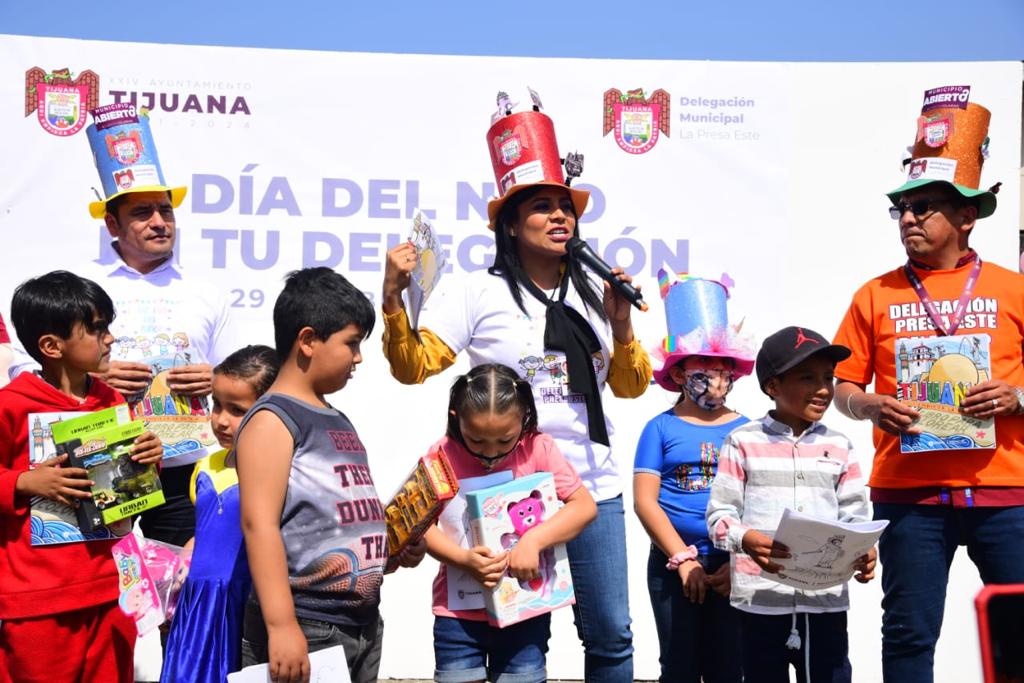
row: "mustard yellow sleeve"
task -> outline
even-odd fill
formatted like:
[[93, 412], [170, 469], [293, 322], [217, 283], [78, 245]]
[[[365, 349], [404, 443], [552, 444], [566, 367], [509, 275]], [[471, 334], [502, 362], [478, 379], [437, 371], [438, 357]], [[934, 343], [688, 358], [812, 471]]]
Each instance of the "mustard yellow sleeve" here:
[[649, 356], [636, 337], [628, 344], [624, 345], [613, 339], [613, 350], [607, 379], [607, 383], [616, 397], [625, 398], [635, 398], [643, 394], [650, 384], [653, 374], [651, 363]]
[[444, 342], [428, 329], [420, 328], [419, 337], [413, 332], [404, 308], [393, 314], [383, 313], [384, 324], [383, 343], [383, 352], [389, 362], [392, 375], [403, 384], [420, 384], [428, 378], [445, 370], [455, 362], [457, 356]]

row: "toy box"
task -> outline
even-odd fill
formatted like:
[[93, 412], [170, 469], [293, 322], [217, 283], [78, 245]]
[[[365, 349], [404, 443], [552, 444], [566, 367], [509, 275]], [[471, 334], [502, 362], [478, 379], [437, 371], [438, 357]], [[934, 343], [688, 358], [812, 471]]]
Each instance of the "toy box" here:
[[457, 496], [459, 484], [448, 459], [441, 448], [434, 452], [421, 458], [409, 476], [385, 507], [385, 515], [388, 539], [388, 557], [384, 572], [393, 572], [398, 566], [398, 556], [407, 545], [420, 539], [437, 520], [448, 501]]
[[[40, 496], [33, 496], [30, 503], [31, 545], [36, 546], [83, 542], [115, 540], [131, 533], [132, 519], [125, 519], [107, 526], [101, 526], [90, 532], [82, 530], [78, 520], [77, 507]], [[53, 423], [90, 414], [82, 411], [63, 411], [59, 412], [29, 413], [27, 423], [30, 447], [29, 454], [30, 468], [34, 468], [57, 455], [51, 432]], [[132, 416], [128, 406], [123, 404], [116, 407], [111, 425], [131, 422]]]
[[119, 606], [124, 613], [134, 618], [139, 635], [143, 635], [171, 618], [183, 582], [188, 570], [190, 554], [179, 547], [130, 534], [112, 546], [112, 553], [117, 566], [120, 593]]
[[[474, 545], [484, 545], [497, 553], [513, 548], [522, 534], [549, 518], [562, 506], [556, 494], [553, 474], [542, 472], [518, 478], [506, 483], [466, 494], [471, 538]], [[566, 550], [563, 543], [540, 552], [540, 578], [525, 583], [506, 574], [495, 588], [484, 593], [489, 624], [502, 628], [574, 603], [575, 599]]]
[[68, 454], [68, 466], [86, 469], [94, 484], [91, 489], [92, 498], [83, 500], [76, 510], [77, 519], [83, 531], [90, 532], [164, 503], [164, 498], [156, 466], [138, 464], [130, 458], [130, 451], [135, 439], [143, 433], [145, 427], [141, 421], [117, 423], [116, 412], [122, 408], [117, 406], [78, 417], [54, 423], [51, 428], [57, 452]]

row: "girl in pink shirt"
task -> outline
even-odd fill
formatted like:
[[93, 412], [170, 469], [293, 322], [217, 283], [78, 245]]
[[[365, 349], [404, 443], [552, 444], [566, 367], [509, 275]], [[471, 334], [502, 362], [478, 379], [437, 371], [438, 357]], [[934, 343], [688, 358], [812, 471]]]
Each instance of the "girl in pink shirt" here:
[[565, 506], [549, 519], [526, 532], [511, 550], [496, 554], [484, 546], [464, 548], [435, 526], [426, 533], [427, 551], [442, 563], [433, 586], [434, 640], [437, 681], [449, 682], [514, 680], [521, 683], [546, 680], [545, 655], [550, 634], [550, 614], [544, 614], [501, 629], [488, 625], [485, 609], [449, 609], [447, 567], [459, 568], [486, 589], [493, 588], [506, 572], [523, 582], [539, 578], [539, 556], [542, 550], [575, 538], [596, 515], [596, 505], [574, 469], [564, 458], [551, 438], [537, 431], [536, 409], [529, 383], [506, 365], [484, 364], [459, 377], [451, 388], [447, 433], [432, 449], [443, 448], [459, 480], [507, 470], [516, 478], [537, 472], [552, 472], [557, 494]]

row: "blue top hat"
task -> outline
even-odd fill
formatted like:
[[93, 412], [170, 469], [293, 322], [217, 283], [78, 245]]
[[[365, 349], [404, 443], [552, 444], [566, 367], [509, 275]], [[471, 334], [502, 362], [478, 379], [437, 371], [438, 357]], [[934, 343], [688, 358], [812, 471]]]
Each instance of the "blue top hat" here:
[[137, 111], [134, 104], [120, 103], [99, 107], [91, 111], [95, 122], [87, 128], [87, 135], [106, 199], [89, 203], [89, 211], [92, 218], [101, 219], [106, 213], [107, 202], [124, 194], [138, 192], [169, 192], [172, 206], [177, 209], [186, 195], [187, 187], [170, 187], [166, 184], [150, 129], [150, 123], [146, 110]]

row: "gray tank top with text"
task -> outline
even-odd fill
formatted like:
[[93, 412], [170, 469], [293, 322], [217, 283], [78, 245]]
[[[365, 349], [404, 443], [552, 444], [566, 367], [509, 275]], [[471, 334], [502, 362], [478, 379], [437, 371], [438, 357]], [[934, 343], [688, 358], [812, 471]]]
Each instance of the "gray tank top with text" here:
[[280, 527], [287, 558], [288, 573], [297, 616], [344, 625], [363, 625], [377, 620], [383, 566], [387, 553], [384, 514], [369, 469], [366, 451], [353, 426], [344, 414], [334, 408], [315, 406], [283, 394], [266, 394], [255, 403], [239, 427], [239, 434], [251, 417], [261, 410], [270, 411], [282, 421], [293, 438], [294, 449]]

